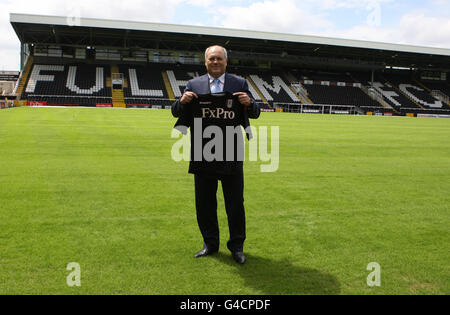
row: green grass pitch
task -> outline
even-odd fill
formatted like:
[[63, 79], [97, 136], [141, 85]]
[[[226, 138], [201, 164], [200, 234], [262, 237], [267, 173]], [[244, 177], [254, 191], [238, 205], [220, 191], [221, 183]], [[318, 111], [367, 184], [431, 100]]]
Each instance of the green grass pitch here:
[[[14, 108], [0, 111], [0, 294], [276, 294], [449, 294], [450, 210], [450, 120], [386, 117], [309, 115], [278, 113], [263, 113], [260, 119], [252, 121], [254, 126], [280, 126], [280, 166], [276, 173], [260, 173], [260, 166], [266, 162], [245, 162], [245, 202], [247, 218], [246, 265], [236, 265], [226, 249], [228, 230], [220, 184], [218, 194], [222, 249], [214, 256], [195, 260], [192, 255], [203, 246], [195, 218], [193, 177], [187, 173], [188, 163], [172, 161], [170, 151], [176, 140], [169, 137], [175, 120], [168, 111], [112, 109], [54, 108]], [[81, 287], [68, 287], [66, 280], [70, 273], [66, 268], [70, 262], [77, 262], [81, 269]], [[380, 265], [380, 286], [369, 287], [366, 280], [371, 272], [367, 267], [372, 261]]]

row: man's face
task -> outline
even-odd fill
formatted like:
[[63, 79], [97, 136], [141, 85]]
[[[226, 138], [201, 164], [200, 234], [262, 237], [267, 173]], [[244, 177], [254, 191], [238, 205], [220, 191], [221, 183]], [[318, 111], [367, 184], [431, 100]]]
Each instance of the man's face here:
[[225, 58], [224, 52], [222, 48], [218, 47], [214, 47], [209, 50], [209, 51], [206, 57], [205, 65], [206, 65], [207, 72], [212, 76], [216, 78], [220, 77], [222, 75], [226, 72], [227, 62]]

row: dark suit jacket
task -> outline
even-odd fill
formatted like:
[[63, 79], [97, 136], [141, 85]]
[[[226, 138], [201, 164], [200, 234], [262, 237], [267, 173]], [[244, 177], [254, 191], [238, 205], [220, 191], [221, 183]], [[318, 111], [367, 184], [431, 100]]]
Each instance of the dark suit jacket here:
[[[244, 112], [244, 122], [243, 126], [245, 129], [250, 126], [249, 118], [256, 119], [260, 117], [260, 108], [256, 103], [249, 91], [247, 82], [245, 79], [226, 73], [223, 92], [228, 92], [233, 93], [240, 92], [244, 92], [248, 94], [252, 101], [252, 106], [249, 106]], [[186, 134], [187, 130], [192, 124], [193, 119], [190, 114], [189, 108], [189, 104], [183, 106], [178, 100], [172, 104], [172, 115], [177, 118], [179, 118], [174, 127], [175, 128]], [[190, 80], [187, 85], [185, 91], [192, 91], [198, 95], [211, 94], [208, 74]], [[247, 138], [251, 140], [252, 136], [251, 133], [247, 133]]]

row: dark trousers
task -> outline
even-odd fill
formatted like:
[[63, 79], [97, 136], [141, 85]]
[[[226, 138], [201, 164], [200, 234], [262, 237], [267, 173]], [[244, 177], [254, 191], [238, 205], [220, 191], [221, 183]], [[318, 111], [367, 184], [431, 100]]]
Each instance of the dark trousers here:
[[218, 181], [221, 181], [226, 211], [228, 219], [229, 231], [230, 238], [227, 244], [228, 249], [232, 252], [243, 251], [243, 246], [246, 236], [244, 200], [243, 194], [244, 190], [243, 173], [241, 169], [236, 175], [212, 176], [199, 174], [195, 174], [195, 196], [197, 219], [198, 224], [204, 240], [204, 244], [214, 250], [219, 250], [219, 229], [217, 215], [217, 197]]

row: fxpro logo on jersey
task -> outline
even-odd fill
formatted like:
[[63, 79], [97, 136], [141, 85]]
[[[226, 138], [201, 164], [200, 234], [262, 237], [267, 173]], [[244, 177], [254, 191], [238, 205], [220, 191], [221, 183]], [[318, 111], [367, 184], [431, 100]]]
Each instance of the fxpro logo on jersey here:
[[222, 108], [213, 109], [207, 108], [202, 108], [202, 118], [211, 118], [220, 119], [231, 120], [235, 119], [236, 115], [234, 111], [229, 111]]

